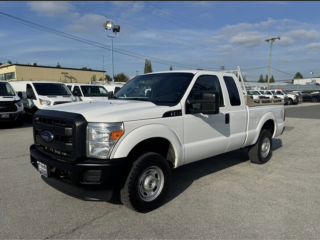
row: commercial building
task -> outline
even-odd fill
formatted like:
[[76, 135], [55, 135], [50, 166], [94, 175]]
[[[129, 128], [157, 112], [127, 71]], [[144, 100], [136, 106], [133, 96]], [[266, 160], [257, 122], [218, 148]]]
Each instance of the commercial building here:
[[106, 75], [106, 71], [94, 70], [87, 70], [72, 68], [63, 68], [44, 66], [38, 66], [35, 64], [10, 64], [6, 63], [0, 65], [0, 80], [6, 80], [8, 81], [13, 80], [17, 80], [40, 81], [53, 81], [77, 83], [90, 83], [94, 74], [97, 81], [102, 78], [104, 80]]
[[294, 79], [293, 84], [298, 85], [314, 84], [320, 84], [320, 79], [319, 77], [315, 77], [313, 78], [298, 79]]

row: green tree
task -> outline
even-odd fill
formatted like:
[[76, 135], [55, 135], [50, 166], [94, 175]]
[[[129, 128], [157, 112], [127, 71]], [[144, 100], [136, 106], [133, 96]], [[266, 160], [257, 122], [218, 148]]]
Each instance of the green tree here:
[[91, 82], [92, 82], [96, 81], [97, 77], [96, 79], [96, 74], [94, 74], [91, 78]]
[[98, 81], [103, 81], [103, 78], [101, 76]]
[[171, 65], [169, 70], [172, 71], [173, 69]]
[[260, 73], [260, 77], [258, 81], [260, 83], [264, 83], [263, 75], [261, 74]]
[[303, 79], [303, 77], [301, 73], [299, 72], [298, 71], [294, 77], [294, 79]]
[[152, 73], [152, 68], [151, 61], [146, 59], [145, 62], [144, 73]]
[[112, 81], [111, 77], [107, 74], [105, 76], [105, 80], [108, 81]]
[[83, 67], [79, 69], [91, 71], [92, 69], [91, 68]]
[[59, 68], [61, 68], [61, 66], [58, 61], [56, 67]]
[[114, 76], [114, 81], [117, 82], [127, 82], [129, 79], [129, 77], [123, 73], [120, 73]]
[[267, 74], [264, 80], [265, 83], [269, 82], [268, 81], [268, 74]]
[[12, 61], [10, 60], [7, 61], [8, 64], [12, 64]]
[[274, 83], [275, 81], [273, 75], [272, 75], [270, 79], [270, 83]]

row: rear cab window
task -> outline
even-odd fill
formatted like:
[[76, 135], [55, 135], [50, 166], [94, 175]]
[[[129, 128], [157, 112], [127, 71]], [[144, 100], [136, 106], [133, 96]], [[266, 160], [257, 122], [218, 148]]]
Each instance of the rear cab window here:
[[239, 93], [239, 91], [235, 82], [234, 78], [230, 76], [223, 76], [224, 81], [228, 92], [230, 103], [231, 106], [240, 106], [241, 104], [241, 99]]

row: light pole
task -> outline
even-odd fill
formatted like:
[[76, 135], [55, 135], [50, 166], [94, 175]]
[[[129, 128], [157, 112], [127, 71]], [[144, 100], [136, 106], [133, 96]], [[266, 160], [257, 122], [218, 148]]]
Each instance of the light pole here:
[[[106, 35], [111, 38], [111, 44], [112, 42], [111, 51], [112, 67], [112, 81], [114, 81], [114, 69], [113, 52], [113, 38], [115, 38], [118, 31], [119, 33], [120, 31], [120, 26], [118, 25], [112, 25], [114, 24], [110, 21], [106, 21], [103, 25], [106, 31]], [[107, 29], [108, 30], [110, 30], [112, 28], [113, 33], [115, 33], [115, 35], [113, 36], [108, 35]]]
[[272, 51], [273, 42], [277, 39], [281, 40], [280, 39], [280, 37], [276, 37], [274, 38], [273, 38], [265, 40], [265, 41], [269, 43], [270, 40], [271, 42], [270, 56], [269, 61], [268, 75], [267, 90], [269, 90], [270, 74], [271, 61]]

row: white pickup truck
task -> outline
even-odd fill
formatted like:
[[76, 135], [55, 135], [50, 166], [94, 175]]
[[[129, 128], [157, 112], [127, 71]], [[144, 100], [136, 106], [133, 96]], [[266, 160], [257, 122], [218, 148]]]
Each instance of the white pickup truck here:
[[31, 163], [41, 174], [44, 181], [53, 187], [69, 195], [86, 200], [110, 200], [114, 191], [120, 191], [121, 202], [131, 209], [140, 212], [147, 212], [157, 208], [161, 205], [168, 191], [171, 177], [171, 169], [196, 161], [235, 150], [246, 148], [251, 162], [259, 164], [265, 164], [272, 156], [272, 139], [282, 134], [284, 130], [285, 113], [283, 103], [259, 104], [243, 94], [241, 84], [234, 73], [188, 70], [151, 73], [137, 76], [120, 89], [111, 99], [104, 101], [80, 102], [50, 107], [36, 112], [33, 119], [34, 144], [30, 146]]

